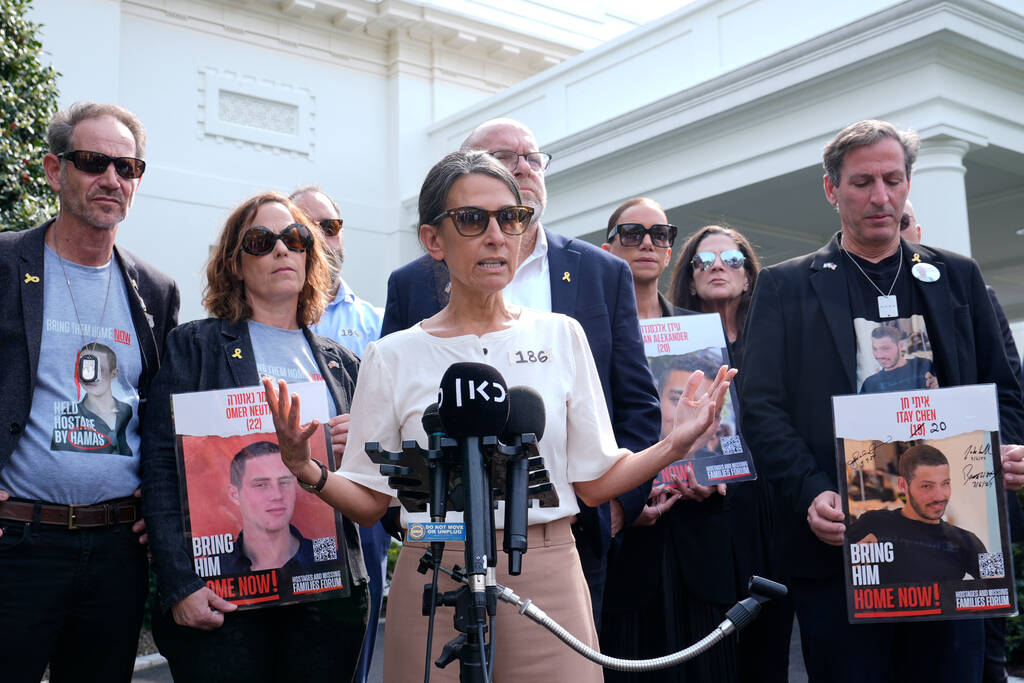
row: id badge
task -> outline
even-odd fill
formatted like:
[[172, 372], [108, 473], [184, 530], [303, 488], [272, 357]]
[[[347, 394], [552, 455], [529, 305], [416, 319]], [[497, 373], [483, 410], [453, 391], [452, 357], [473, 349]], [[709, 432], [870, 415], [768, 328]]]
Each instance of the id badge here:
[[879, 317], [884, 319], [889, 318], [894, 318], [898, 317], [898, 312], [897, 297], [894, 295], [890, 295], [886, 296], [877, 296]]

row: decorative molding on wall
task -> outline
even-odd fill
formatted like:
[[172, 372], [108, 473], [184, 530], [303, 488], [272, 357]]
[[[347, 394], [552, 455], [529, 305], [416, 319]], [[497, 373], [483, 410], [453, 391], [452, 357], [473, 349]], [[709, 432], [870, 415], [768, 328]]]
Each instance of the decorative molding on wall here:
[[198, 109], [199, 136], [205, 138], [212, 138], [219, 142], [232, 142], [260, 149], [297, 154], [312, 158], [314, 150], [315, 98], [308, 90], [208, 67], [199, 70]]
[[350, 68], [383, 77], [404, 73], [494, 93], [578, 54], [580, 50], [440, 9], [400, 0], [317, 0], [122, 0], [124, 13]]

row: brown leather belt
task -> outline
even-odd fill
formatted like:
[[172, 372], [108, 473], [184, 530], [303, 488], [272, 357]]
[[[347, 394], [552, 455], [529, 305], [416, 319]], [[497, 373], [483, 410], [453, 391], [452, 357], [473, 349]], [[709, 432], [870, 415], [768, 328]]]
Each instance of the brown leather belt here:
[[[133, 523], [141, 518], [141, 510], [139, 498], [123, 498], [104, 503], [84, 505], [62, 505], [43, 503], [35, 501], [12, 499], [0, 503], [0, 520], [7, 520], [32, 523], [37, 521], [43, 524], [61, 526], [70, 530], [86, 528], [108, 527], [124, 523]], [[35, 514], [38, 508], [38, 521]]]

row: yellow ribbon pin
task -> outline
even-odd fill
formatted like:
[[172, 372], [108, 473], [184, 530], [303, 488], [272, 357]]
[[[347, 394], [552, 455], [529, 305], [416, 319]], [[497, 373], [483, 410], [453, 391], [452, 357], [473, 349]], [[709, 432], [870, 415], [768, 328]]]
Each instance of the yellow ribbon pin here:
[[567, 282], [571, 282], [571, 279], [570, 274], [567, 270], [563, 275], [562, 280]]
[[26, 273], [24, 283], [37, 283], [41, 280], [39, 277]]
[[242, 355], [241, 350], [240, 348], [236, 348], [233, 353], [231, 357], [234, 358], [238, 359], [242, 359]]
[[914, 253], [912, 260], [916, 263], [920, 263], [921, 259], [918, 253]]

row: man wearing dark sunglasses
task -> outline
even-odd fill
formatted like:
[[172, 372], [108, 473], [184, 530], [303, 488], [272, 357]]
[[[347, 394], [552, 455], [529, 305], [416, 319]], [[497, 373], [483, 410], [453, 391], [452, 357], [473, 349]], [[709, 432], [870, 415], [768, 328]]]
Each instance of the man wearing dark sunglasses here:
[[[68, 681], [130, 681], [149, 578], [139, 499], [139, 416], [167, 334], [175, 325], [180, 298], [175, 282], [114, 244], [119, 225], [127, 215], [144, 170], [145, 131], [137, 116], [117, 105], [78, 103], [54, 116], [47, 133], [49, 152], [42, 161], [50, 184], [59, 197], [59, 214], [39, 227], [19, 233], [0, 233], [0, 352], [0, 395], [0, 533], [0, 657], [5, 681], [39, 680], [49, 661], [52, 678]], [[118, 405], [118, 420], [83, 409], [91, 386], [100, 384], [112, 407]], [[116, 430], [118, 444], [98, 447]]]
[[[746, 377], [740, 382], [745, 406], [744, 429], [761, 473], [767, 477], [793, 514], [779, 521], [780, 533], [791, 539], [791, 589], [799, 621], [805, 662], [811, 682], [908, 679], [964, 683], [981, 681], [985, 634], [980, 620], [849, 624], [841, 545], [850, 541], [838, 488], [831, 396], [855, 393], [867, 368], [874, 369], [870, 331], [885, 323], [930, 344], [926, 346], [939, 386], [992, 383], [997, 387], [1003, 444], [1020, 444], [1024, 433], [1024, 409], [977, 263], [951, 252], [908, 243], [900, 238], [900, 225], [919, 142], [916, 134], [871, 119], [847, 126], [826, 145], [823, 156], [825, 195], [838, 212], [841, 230], [818, 251], [760, 271], [746, 324]], [[1020, 446], [1003, 446], [1004, 483], [1011, 490], [1020, 489]], [[919, 657], [924, 650], [935, 656]]]
[[[540, 222], [547, 203], [545, 176], [551, 157], [539, 149], [533, 134], [525, 125], [510, 119], [493, 119], [475, 128], [462, 144], [461, 151], [486, 150], [507, 167], [517, 181], [524, 204], [534, 210], [532, 220], [521, 241], [518, 267], [511, 283], [504, 290], [505, 301], [527, 307], [566, 314], [578, 320], [587, 334], [619, 446], [639, 451], [658, 441], [661, 424], [657, 393], [643, 352], [631, 272], [625, 262], [582, 240], [571, 239], [544, 229]], [[642, 511], [651, 487], [649, 482], [596, 509], [579, 503], [581, 510], [573, 529], [591, 597], [598, 626], [612, 535], [632, 523]], [[440, 311], [447, 302], [448, 271], [443, 264], [424, 256], [394, 271], [390, 276], [382, 335], [406, 328]]]
[[[367, 345], [380, 337], [383, 310], [356, 295], [340, 275], [344, 257], [344, 230], [339, 205], [317, 185], [305, 185], [294, 190], [289, 197], [321, 230], [334, 256], [331, 299], [319, 322], [311, 328], [315, 333], [331, 338], [361, 357]], [[370, 608], [369, 623], [376, 624], [381, 610], [387, 555], [392, 538], [378, 521], [372, 528], [360, 530], [360, 541], [370, 583]], [[354, 681], [358, 683], [366, 681], [375, 645], [376, 629], [367, 629]], [[331, 425], [332, 435], [347, 434], [350, 416], [344, 414], [338, 424]]]

